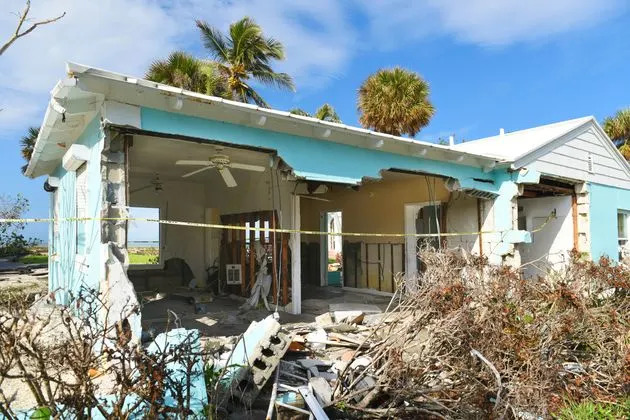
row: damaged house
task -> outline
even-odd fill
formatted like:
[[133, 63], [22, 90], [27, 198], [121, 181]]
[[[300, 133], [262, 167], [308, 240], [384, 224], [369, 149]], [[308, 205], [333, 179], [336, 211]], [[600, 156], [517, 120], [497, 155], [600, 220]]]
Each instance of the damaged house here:
[[[47, 176], [45, 187], [51, 198], [49, 253], [49, 288], [59, 303], [68, 304], [82, 286], [103, 292], [113, 302], [136, 292], [166, 290], [191, 284], [205, 286], [213, 266], [222, 291], [248, 297], [263, 263], [271, 280], [270, 299], [288, 312], [301, 313], [302, 291], [331, 285], [393, 293], [396, 273], [416, 273], [423, 268], [416, 251], [418, 246], [457, 247], [485, 256], [493, 264], [523, 265], [523, 275], [531, 277], [541, 273], [541, 268], [561, 268], [573, 248], [593, 260], [605, 255], [617, 262], [624, 254], [630, 234], [630, 167], [592, 116], [454, 145], [438, 145], [212, 97], [124, 75], [71, 63], [64, 78], [55, 86], [26, 175], [33, 178]], [[130, 264], [127, 250], [130, 222], [124, 220], [137, 209], [150, 210], [160, 220], [156, 260], [151, 264]], [[351, 234], [342, 236], [316, 234], [320, 231]]]

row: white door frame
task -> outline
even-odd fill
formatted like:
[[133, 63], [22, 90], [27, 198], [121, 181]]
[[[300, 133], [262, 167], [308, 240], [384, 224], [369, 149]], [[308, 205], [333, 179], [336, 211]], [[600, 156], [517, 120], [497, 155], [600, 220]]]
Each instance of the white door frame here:
[[[418, 212], [424, 207], [438, 205], [442, 205], [442, 201], [429, 201], [431, 202], [408, 203], [404, 203], [404, 220], [405, 234], [411, 235], [416, 233], [415, 226], [415, 218]], [[417, 249], [417, 237], [411, 236], [405, 236], [405, 269], [406, 277], [408, 277], [415, 274], [416, 268], [415, 264]]]
[[[329, 235], [320, 235], [320, 286], [327, 286], [328, 259], [328, 247]], [[320, 232], [328, 232], [328, 214], [338, 212], [342, 214], [341, 221], [340, 232], [343, 232], [343, 214], [342, 210], [328, 210], [320, 212]], [[342, 245], [343, 247], [343, 240]]]

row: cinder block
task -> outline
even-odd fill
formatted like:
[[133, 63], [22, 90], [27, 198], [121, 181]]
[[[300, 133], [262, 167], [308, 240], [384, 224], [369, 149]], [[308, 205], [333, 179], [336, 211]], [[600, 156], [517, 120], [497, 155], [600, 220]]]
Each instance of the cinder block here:
[[280, 325], [272, 316], [268, 317], [259, 322], [254, 321], [236, 344], [232, 354], [226, 364], [226, 373], [220, 380], [218, 389], [219, 393], [218, 404], [225, 404], [233, 400], [237, 400], [249, 407], [274, 371], [287, 350], [291, 342], [291, 337], [289, 333], [281, 329]]

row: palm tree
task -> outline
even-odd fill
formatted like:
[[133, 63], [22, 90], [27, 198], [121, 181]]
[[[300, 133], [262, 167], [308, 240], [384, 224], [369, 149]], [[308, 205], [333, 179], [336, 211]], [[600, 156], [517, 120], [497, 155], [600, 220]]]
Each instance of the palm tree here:
[[626, 159], [630, 161], [630, 107], [617, 112], [613, 117], [606, 118], [603, 122], [603, 127], [605, 131], [619, 149]]
[[200, 60], [185, 52], [181, 51], [175, 51], [170, 54], [167, 59], [154, 61], [150, 66], [146, 74], [145, 78], [149, 80], [170, 85], [192, 91], [209, 95], [230, 98], [230, 93], [227, 86], [227, 82], [223, 76], [219, 73], [216, 63], [209, 61]]
[[29, 162], [32, 156], [37, 138], [39, 133], [39, 128], [35, 127], [30, 127], [27, 132], [20, 140], [21, 155], [26, 162], [27, 163], [20, 168], [23, 175], [25, 173]]
[[337, 123], [341, 123], [340, 119], [334, 108], [330, 104], [326, 103], [317, 109], [314, 115], [312, 115], [306, 111], [300, 108], [295, 108], [289, 111], [290, 113], [303, 116], [312, 117], [325, 121]]
[[413, 136], [423, 127], [428, 124], [435, 111], [434, 107], [429, 100], [429, 85], [421, 76], [414, 72], [397, 67], [393, 69], [382, 69], [371, 75], [363, 82], [358, 93], [358, 108], [360, 115], [360, 122], [364, 127], [381, 132], [399, 136], [405, 134]]
[[288, 74], [274, 72], [270, 64], [274, 60], [284, 60], [284, 47], [279, 41], [264, 36], [262, 28], [248, 16], [231, 24], [228, 33], [224, 35], [217, 28], [210, 26], [205, 21], [197, 20], [196, 24], [201, 32], [203, 44], [217, 62], [219, 72], [225, 76], [230, 90], [234, 98], [242, 102], [255, 103], [260, 106], [269, 107], [264, 100], [248, 82], [252, 78], [266, 85], [294, 91], [295, 89], [292, 79]]

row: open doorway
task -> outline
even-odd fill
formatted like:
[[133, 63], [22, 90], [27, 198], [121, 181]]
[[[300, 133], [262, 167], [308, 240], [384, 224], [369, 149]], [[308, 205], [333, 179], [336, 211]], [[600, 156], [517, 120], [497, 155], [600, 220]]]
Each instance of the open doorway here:
[[342, 232], [342, 211], [332, 211], [321, 213], [321, 230], [330, 234], [321, 236], [322, 268], [322, 274], [321, 286], [332, 286], [343, 287], [343, 237], [338, 234]]
[[[406, 272], [408, 276], [413, 276], [419, 272], [423, 271], [422, 262], [419, 257], [418, 252], [421, 247], [428, 246], [435, 248], [439, 248], [441, 239], [438, 234], [441, 232], [440, 222], [442, 213], [441, 204], [434, 202], [428, 202], [424, 203], [405, 204], [405, 233], [408, 235], [405, 242], [406, 254]], [[415, 234], [436, 234], [436, 236], [424, 237], [409, 236]]]
[[542, 177], [539, 184], [525, 186], [523, 193], [518, 199], [518, 229], [532, 232], [532, 242], [520, 244], [521, 268], [524, 278], [530, 278], [546, 274], [551, 270], [558, 271], [569, 263], [571, 250], [578, 248], [577, 229], [577, 200], [573, 185], [566, 182]]

